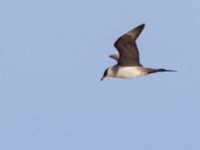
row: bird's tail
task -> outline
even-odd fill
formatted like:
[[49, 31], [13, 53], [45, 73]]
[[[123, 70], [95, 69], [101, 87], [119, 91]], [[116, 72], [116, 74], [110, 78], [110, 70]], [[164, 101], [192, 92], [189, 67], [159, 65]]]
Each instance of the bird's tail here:
[[149, 72], [150, 73], [163, 72], [178, 72], [176, 70], [172, 70], [164, 69], [150, 69]]

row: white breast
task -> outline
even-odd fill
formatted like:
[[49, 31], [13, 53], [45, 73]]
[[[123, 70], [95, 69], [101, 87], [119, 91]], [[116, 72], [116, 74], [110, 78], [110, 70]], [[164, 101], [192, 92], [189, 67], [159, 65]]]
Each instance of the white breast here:
[[131, 78], [143, 76], [147, 74], [144, 70], [144, 69], [141, 68], [143, 67], [138, 67], [139, 66], [135, 67], [120, 67], [117, 73], [116, 72], [116, 77], [121, 78]]

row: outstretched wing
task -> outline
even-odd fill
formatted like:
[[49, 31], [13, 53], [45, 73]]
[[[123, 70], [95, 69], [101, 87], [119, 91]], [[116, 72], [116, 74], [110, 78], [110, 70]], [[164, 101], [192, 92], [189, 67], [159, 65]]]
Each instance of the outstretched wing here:
[[120, 37], [114, 44], [114, 45], [117, 49], [120, 55], [118, 63], [118, 65], [123, 66], [143, 66], [140, 63], [139, 56], [139, 52], [136, 44], [136, 40], [142, 31], [145, 25], [143, 24], [142, 24], [128, 32]]

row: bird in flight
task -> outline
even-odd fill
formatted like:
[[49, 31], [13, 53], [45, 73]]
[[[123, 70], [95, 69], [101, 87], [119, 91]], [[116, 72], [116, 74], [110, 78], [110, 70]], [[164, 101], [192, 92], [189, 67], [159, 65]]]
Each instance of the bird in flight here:
[[160, 68], [161, 69], [156, 69], [144, 67], [141, 65], [139, 57], [139, 52], [136, 44], [136, 40], [142, 31], [145, 26], [145, 24], [142, 24], [126, 33], [117, 39], [117, 40], [114, 44], [114, 45], [118, 51], [118, 52], [119, 53], [110, 55], [109, 57], [116, 60], [117, 62], [117, 64], [111, 67], [107, 68], [104, 72], [103, 77], [101, 78], [101, 82], [105, 77], [126, 78], [132, 78], [144, 76], [152, 73], [163, 72], [175, 72], [175, 70], [171, 70]]

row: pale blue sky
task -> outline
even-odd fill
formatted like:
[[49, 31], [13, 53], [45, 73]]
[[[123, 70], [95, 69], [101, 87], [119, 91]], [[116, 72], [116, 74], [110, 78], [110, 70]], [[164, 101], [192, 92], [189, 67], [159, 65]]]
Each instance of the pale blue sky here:
[[[110, 150], [200, 150], [200, 71], [199, 67], [200, 57], [200, 4], [199, 0], [168, 0], [164, 1], [156, 0], [103, 0], [99, 1], [89, 0], [16, 0], [0, 1], [0, 107], [0, 150]], [[105, 69], [116, 63], [107, 56], [116, 51], [113, 44], [119, 36], [141, 23], [145, 22], [146, 26], [137, 42], [140, 52], [141, 61], [144, 66], [159, 68], [176, 69], [178, 73], [160, 73], [140, 78], [127, 80], [117, 79], [106, 79], [100, 83], [101, 77]]]

